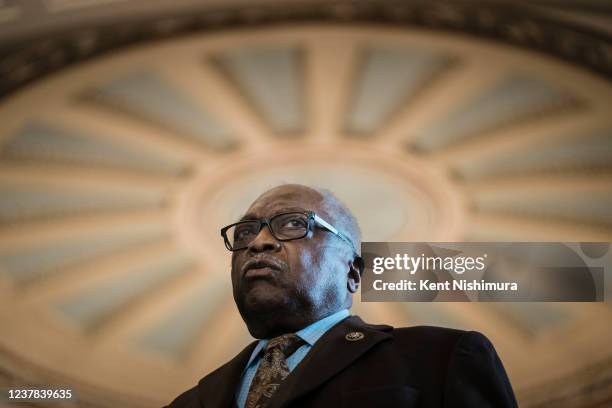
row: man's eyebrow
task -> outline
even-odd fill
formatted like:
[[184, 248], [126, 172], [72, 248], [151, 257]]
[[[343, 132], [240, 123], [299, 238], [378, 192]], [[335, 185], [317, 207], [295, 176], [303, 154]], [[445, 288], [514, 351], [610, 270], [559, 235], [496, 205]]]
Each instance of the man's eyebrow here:
[[[279, 214], [281, 213], [294, 211], [303, 212], [308, 211], [303, 208], [299, 207], [284, 207], [275, 211], [273, 215]], [[239, 221], [252, 220], [257, 220], [261, 218], [259, 216], [258, 218], [255, 214], [251, 213], [247, 213], [240, 217]]]
[[289, 212], [294, 211], [303, 212], [308, 211], [303, 208], [299, 207], [284, 207], [273, 213], [276, 214], [277, 214], [285, 212]]
[[247, 213], [240, 217], [238, 221], [251, 220], [255, 220], [259, 219], [256, 215], [249, 213]]

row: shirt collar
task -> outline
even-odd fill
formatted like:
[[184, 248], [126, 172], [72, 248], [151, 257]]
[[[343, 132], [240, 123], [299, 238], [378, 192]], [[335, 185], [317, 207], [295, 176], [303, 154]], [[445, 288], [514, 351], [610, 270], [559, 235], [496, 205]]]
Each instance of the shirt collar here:
[[315, 322], [295, 333], [312, 347], [319, 339], [319, 338], [333, 326], [340, 321], [349, 316], [349, 312], [346, 308]]
[[[326, 332], [333, 326], [350, 315], [349, 310], [347, 309], [343, 309], [333, 314], [321, 319], [298, 331], [296, 335], [303, 339], [311, 348], [319, 339]], [[249, 360], [242, 373], [251, 365], [259, 354], [268, 343], [269, 339], [260, 339], [253, 351]]]

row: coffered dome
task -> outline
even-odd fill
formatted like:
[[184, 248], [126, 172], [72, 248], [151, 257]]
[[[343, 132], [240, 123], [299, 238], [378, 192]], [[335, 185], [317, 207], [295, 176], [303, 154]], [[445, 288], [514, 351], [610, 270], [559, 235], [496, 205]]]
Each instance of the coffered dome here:
[[[232, 302], [228, 260], [218, 229], [234, 220], [263, 190], [283, 182], [297, 182], [331, 189], [354, 210], [367, 241], [612, 241], [612, 157], [611, 82], [589, 70], [531, 50], [480, 38], [424, 28], [310, 23], [202, 32], [137, 45], [65, 68], [7, 96], [0, 106], [0, 312], [2, 365], [11, 381], [72, 384], [94, 406], [160, 406], [231, 357], [251, 340]], [[588, 384], [595, 375], [611, 379], [612, 335], [609, 304], [362, 303], [357, 300], [353, 312], [368, 321], [397, 325], [434, 324], [481, 331], [493, 339], [524, 406], [543, 406], [555, 384]]]

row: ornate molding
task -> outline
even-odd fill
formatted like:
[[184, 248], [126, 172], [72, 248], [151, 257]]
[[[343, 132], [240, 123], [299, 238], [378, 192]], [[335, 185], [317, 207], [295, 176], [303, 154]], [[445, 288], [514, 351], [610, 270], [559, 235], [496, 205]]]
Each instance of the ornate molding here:
[[260, 5], [248, 7], [193, 11], [187, 14], [181, 14], [72, 29], [43, 38], [31, 38], [20, 43], [0, 46], [0, 98], [8, 95], [22, 87], [55, 71], [123, 47], [196, 32], [267, 26], [282, 23], [328, 22], [335, 24], [369, 23], [459, 32], [511, 44], [545, 53], [589, 69], [598, 74], [608, 78], [612, 77], [612, 39], [604, 33], [559, 21], [534, 11], [521, 4], [490, 2], [457, 2], [443, 1], [434, 3], [422, 1], [368, 1], [346, 0], [283, 5]]

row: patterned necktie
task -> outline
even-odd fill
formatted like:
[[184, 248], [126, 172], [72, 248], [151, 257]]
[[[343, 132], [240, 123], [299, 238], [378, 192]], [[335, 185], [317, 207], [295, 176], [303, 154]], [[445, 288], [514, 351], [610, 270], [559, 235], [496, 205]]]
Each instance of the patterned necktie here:
[[281, 382], [288, 376], [290, 372], [286, 362], [286, 358], [295, 352], [305, 342], [295, 334], [290, 333], [271, 339], [265, 347], [262, 359], [249, 390], [245, 406], [247, 408], [262, 408], [266, 406], [278, 388]]

